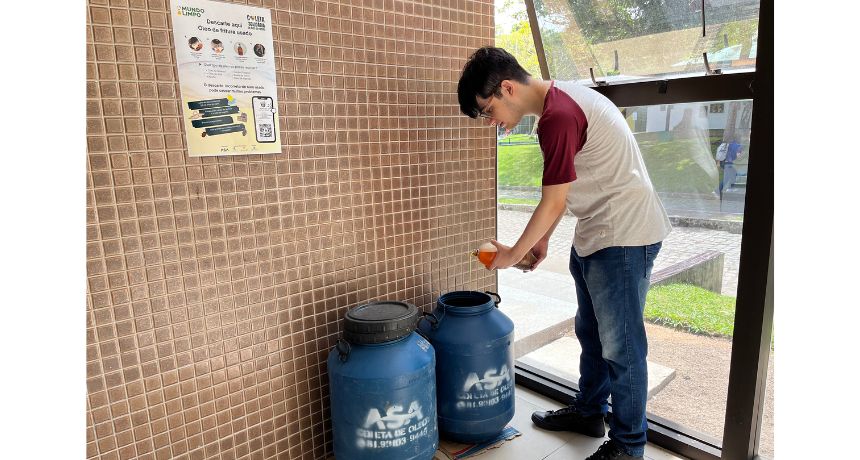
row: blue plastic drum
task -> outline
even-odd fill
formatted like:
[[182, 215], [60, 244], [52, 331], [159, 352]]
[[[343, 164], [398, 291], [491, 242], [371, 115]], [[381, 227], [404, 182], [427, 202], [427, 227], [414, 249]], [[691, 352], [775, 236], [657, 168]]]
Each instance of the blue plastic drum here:
[[328, 359], [334, 454], [337, 460], [431, 460], [438, 447], [436, 397], [435, 352], [429, 342], [414, 332], [418, 311], [414, 305], [401, 302], [375, 302], [350, 309], [345, 318], [344, 337], [331, 352]]
[[[508, 317], [498, 310], [497, 305], [501, 300], [497, 294], [472, 291], [456, 291], [441, 295], [432, 314], [426, 314], [419, 323], [419, 330], [428, 337], [436, 352], [437, 396], [440, 434], [443, 438], [465, 443], [479, 442], [494, 437], [502, 431], [514, 416], [515, 405], [514, 388], [514, 324]], [[489, 294], [496, 296], [495, 301]]]

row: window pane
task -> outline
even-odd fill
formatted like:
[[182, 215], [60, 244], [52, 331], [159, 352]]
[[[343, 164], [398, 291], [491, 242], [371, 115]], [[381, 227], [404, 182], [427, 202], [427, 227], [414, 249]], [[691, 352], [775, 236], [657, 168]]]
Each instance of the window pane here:
[[638, 143], [653, 183], [670, 215], [715, 219], [742, 220], [749, 153], [748, 148], [753, 101], [741, 101], [724, 101], [632, 107], [622, 109]]
[[551, 0], [534, 0], [551, 78], [555, 79], [590, 81], [589, 69], [593, 69], [595, 78], [608, 81], [662, 78], [692, 73], [701, 74], [704, 70], [703, 52], [707, 52], [710, 67], [728, 72], [742, 70], [754, 70], [757, 44], [759, 0], [705, 0], [706, 35], [702, 37], [702, 2], [698, 0], [630, 0], [611, 1]]
[[[678, 424], [683, 430], [706, 441], [720, 444], [723, 432], [730, 365], [748, 156], [756, 154], [748, 151], [752, 106], [751, 100], [629, 107], [621, 109], [640, 147], [652, 182], [666, 208], [674, 227], [656, 260], [646, 310], [646, 326], [649, 343], [649, 414]], [[566, 214], [551, 238], [548, 257], [535, 272], [523, 273], [516, 270], [499, 270], [500, 308], [515, 321], [517, 361], [551, 374], [559, 381], [578, 387], [579, 349], [572, 322], [577, 310], [576, 289], [567, 267], [577, 218]], [[531, 130], [524, 127], [520, 134], [498, 140], [498, 233], [501, 243], [515, 244], [540, 198], [541, 152], [535, 140], [526, 134]], [[768, 436], [763, 434], [761, 453], [768, 453]], [[768, 404], [763, 429], [767, 427], [773, 404]]]

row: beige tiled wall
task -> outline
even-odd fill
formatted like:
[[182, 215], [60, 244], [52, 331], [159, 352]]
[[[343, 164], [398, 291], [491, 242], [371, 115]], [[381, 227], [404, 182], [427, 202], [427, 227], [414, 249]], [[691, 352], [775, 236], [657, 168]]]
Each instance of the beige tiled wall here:
[[495, 232], [495, 140], [492, 130], [459, 114], [455, 86], [464, 60], [473, 49], [493, 41], [493, 1], [452, 0], [421, 2], [370, 0], [346, 2], [300, 1], [247, 1], [272, 10], [280, 107], [282, 154], [189, 159], [185, 151], [168, 0], [89, 0], [87, 7], [87, 388], [87, 457], [92, 458], [323, 458], [332, 451], [325, 361], [348, 308], [372, 299], [404, 299], [428, 310], [440, 293], [460, 288], [487, 289], [495, 286], [494, 276], [475, 265], [466, 253]]

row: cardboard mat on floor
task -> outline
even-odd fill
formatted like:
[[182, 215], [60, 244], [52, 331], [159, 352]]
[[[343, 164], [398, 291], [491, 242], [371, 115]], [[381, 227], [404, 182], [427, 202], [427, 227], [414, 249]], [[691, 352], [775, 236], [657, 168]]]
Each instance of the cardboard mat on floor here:
[[475, 444], [462, 444], [444, 440], [440, 440], [440, 445], [439, 449], [434, 457], [434, 460], [457, 460], [475, 457], [487, 451], [501, 446], [506, 442], [515, 438], [521, 435], [519, 431], [509, 425], [497, 436], [489, 440]]

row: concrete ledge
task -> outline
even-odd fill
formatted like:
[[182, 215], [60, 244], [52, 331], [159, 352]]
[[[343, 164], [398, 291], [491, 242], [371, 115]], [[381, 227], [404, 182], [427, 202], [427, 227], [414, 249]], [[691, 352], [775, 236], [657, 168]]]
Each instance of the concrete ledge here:
[[537, 206], [525, 204], [508, 204], [498, 203], [497, 205], [498, 209], [525, 212], [533, 212], [536, 207]]
[[[551, 373], [555, 376], [565, 380], [567, 385], [578, 389], [579, 369], [579, 359], [581, 348], [577, 339], [573, 337], [563, 337], [521, 358], [522, 362]], [[659, 364], [648, 361], [648, 399], [650, 399], [665, 387], [675, 376], [675, 370]]]
[[525, 191], [532, 192], [538, 195], [541, 193], [542, 187], [538, 186], [516, 186], [504, 185], [500, 185], [496, 188], [500, 191]]
[[681, 283], [692, 284], [717, 293], [721, 293], [724, 263], [724, 253], [712, 250], [700, 254], [653, 273], [651, 277], [651, 286]]
[[673, 226], [703, 228], [713, 230], [725, 231], [734, 234], [742, 234], [743, 222], [720, 219], [712, 219], [692, 217], [682, 216], [669, 216], [670, 221]]
[[503, 300], [499, 305], [500, 311], [509, 317], [515, 324], [514, 335], [514, 348], [515, 360], [573, 331], [576, 299], [572, 298], [573, 304], [537, 293], [510, 286], [506, 286], [498, 290]]
[[574, 318], [570, 317], [539, 331], [515, 341], [515, 359], [519, 359], [528, 354], [550, 343], [563, 337], [574, 329]]

